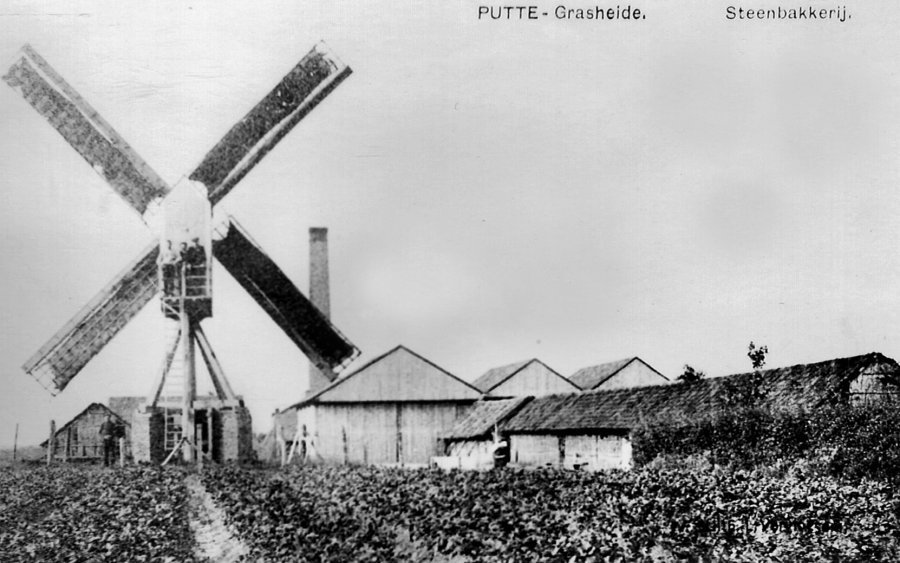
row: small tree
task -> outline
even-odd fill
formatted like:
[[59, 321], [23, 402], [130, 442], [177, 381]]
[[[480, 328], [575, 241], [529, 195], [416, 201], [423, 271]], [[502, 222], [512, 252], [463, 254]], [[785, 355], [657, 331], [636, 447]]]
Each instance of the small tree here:
[[726, 401], [729, 406], [750, 408], [763, 407], [769, 394], [769, 383], [761, 370], [765, 366], [768, 349], [766, 345], [758, 346], [752, 340], [748, 347], [747, 356], [751, 359], [753, 373], [726, 382]]
[[766, 345], [757, 347], [752, 340], [748, 347], [748, 351], [747, 355], [750, 359], [752, 363], [752, 369], [755, 371], [759, 371], [766, 364], [766, 356], [768, 352], [768, 349]]
[[699, 381], [707, 376], [704, 371], [698, 370], [687, 364], [685, 364], [683, 369], [683, 373], [677, 377], [677, 381], [678, 380], [685, 383], [690, 383]]

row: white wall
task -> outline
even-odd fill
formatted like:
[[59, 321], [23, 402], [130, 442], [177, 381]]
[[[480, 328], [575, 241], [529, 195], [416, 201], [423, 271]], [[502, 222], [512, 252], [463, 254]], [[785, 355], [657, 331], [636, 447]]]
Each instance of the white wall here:
[[594, 471], [606, 469], [628, 469], [631, 465], [631, 443], [627, 437], [610, 435], [573, 435], [566, 436], [565, 447], [564, 467], [569, 468], [581, 467], [587, 470]]
[[578, 387], [559, 376], [540, 362], [531, 362], [515, 374], [499, 385], [489, 391], [490, 395], [515, 397], [524, 396], [541, 396], [564, 393], [576, 393], [580, 391]]
[[512, 464], [523, 466], [535, 466], [558, 465], [560, 456], [559, 449], [559, 438], [554, 435], [535, 435], [515, 434], [510, 436], [510, 460]]
[[326, 462], [341, 463], [394, 464], [428, 464], [432, 457], [441, 453], [438, 449], [438, 437], [450, 428], [455, 420], [464, 414], [469, 405], [459, 403], [384, 403], [362, 404], [327, 404], [315, 406], [315, 421], [317, 449]]
[[448, 455], [432, 459], [439, 467], [446, 468], [475, 469], [489, 469], [493, 467], [493, 440], [467, 440], [455, 442], [450, 445]]
[[517, 465], [528, 467], [550, 466], [563, 467], [571, 469], [577, 467], [590, 471], [609, 469], [627, 469], [631, 467], [632, 453], [631, 443], [627, 436], [607, 434], [562, 435], [546, 434], [531, 435], [523, 434], [514, 434], [510, 436], [511, 462]]
[[607, 390], [619, 388], [638, 387], [653, 385], [657, 385], [669, 383], [670, 382], [640, 360], [634, 360], [613, 376], [593, 390]]

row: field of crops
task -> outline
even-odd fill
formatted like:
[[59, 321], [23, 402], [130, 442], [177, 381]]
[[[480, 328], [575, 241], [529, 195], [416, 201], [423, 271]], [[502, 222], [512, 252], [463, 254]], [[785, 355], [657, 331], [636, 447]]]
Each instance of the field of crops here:
[[275, 560], [352, 561], [418, 560], [499, 561], [673, 560], [699, 556], [738, 561], [778, 560], [793, 561], [893, 561], [898, 559], [898, 521], [891, 489], [874, 483], [842, 485], [828, 478], [774, 478], [746, 472], [649, 468], [631, 473], [591, 474], [550, 470], [471, 472], [412, 471], [378, 468], [296, 468], [283, 472], [250, 472], [227, 467], [204, 473], [204, 482], [256, 555]]
[[161, 471], [155, 468], [130, 468], [107, 470], [98, 468], [57, 466], [50, 468], [0, 469], [0, 562], [28, 561], [131, 561], [192, 561], [192, 539], [185, 515], [186, 492], [183, 483], [184, 473], [176, 470]]
[[[199, 475], [203, 486], [221, 510], [234, 535], [248, 548], [247, 561], [672, 561], [690, 559], [737, 561], [900, 561], [900, 506], [889, 486], [875, 482], [841, 483], [831, 478], [803, 475], [774, 477], [763, 473], [663, 464], [625, 473], [591, 474], [570, 471], [505, 469], [479, 473], [351, 467], [294, 467], [284, 470], [233, 467], [208, 467]], [[192, 529], [185, 470], [144, 468], [115, 469], [56, 467], [32, 469], [0, 470], [0, 561], [198, 561]]]

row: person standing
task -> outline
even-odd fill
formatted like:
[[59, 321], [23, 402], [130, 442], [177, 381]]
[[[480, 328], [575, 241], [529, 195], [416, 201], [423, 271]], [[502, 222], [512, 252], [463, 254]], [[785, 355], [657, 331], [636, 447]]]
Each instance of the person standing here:
[[207, 260], [205, 248], [199, 243], [199, 238], [196, 237], [192, 239], [191, 245], [184, 250], [183, 254], [183, 258], [185, 266], [187, 290], [186, 295], [198, 297], [206, 295], [206, 262]]
[[491, 454], [494, 468], [499, 468], [505, 467], [509, 461], [510, 455], [508, 442], [503, 438], [496, 424], [493, 433], [493, 442], [491, 446]]
[[172, 247], [172, 241], [168, 239], [166, 247], [160, 254], [158, 259], [161, 269], [164, 286], [164, 291], [165, 295], [172, 295], [177, 291], [176, 288], [178, 280], [178, 270], [180, 259], [178, 255]]
[[100, 426], [99, 433], [102, 443], [104, 464], [105, 468], [109, 466], [115, 455], [115, 448], [116, 428], [111, 415], [108, 415], [105, 420]]

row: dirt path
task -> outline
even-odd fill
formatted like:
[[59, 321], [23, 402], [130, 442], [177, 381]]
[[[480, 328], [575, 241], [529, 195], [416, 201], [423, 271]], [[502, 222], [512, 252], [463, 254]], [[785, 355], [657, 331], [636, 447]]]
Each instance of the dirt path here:
[[239, 561], [249, 553], [249, 549], [232, 531], [230, 527], [226, 525], [223, 511], [215, 503], [210, 494], [206, 491], [197, 475], [189, 475], [186, 479], [186, 485], [190, 494], [190, 518], [189, 525], [194, 535], [197, 546], [196, 554], [199, 558], [218, 563], [222, 562], [227, 563]]

